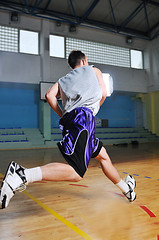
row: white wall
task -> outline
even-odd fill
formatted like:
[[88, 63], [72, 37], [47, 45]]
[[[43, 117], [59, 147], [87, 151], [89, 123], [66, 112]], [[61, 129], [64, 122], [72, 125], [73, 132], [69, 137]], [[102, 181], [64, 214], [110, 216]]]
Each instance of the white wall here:
[[41, 81], [56, 81], [60, 77], [67, 73], [70, 70], [65, 59], [51, 58], [49, 56], [49, 33], [89, 40], [114, 45], [137, 49], [145, 51], [144, 61], [145, 61], [146, 70], [141, 70], [119, 67], [97, 64], [95, 65], [98, 67], [104, 72], [109, 72], [113, 76], [114, 82], [114, 88], [118, 91], [139, 92], [143, 93], [148, 91], [153, 84], [153, 88], [159, 85], [158, 73], [159, 71], [159, 43], [158, 39], [151, 43], [147, 41], [138, 39], [135, 38], [131, 46], [126, 43], [126, 37], [124, 36], [93, 29], [81, 27], [77, 27], [77, 31], [74, 33], [69, 33], [69, 26], [63, 23], [60, 28], [56, 26], [55, 22], [47, 20], [44, 20], [28, 16], [24, 16], [20, 15], [20, 19], [17, 24], [10, 22], [10, 14], [5, 12], [0, 12], [0, 24], [23, 29], [39, 31], [40, 33], [40, 50], [41, 56], [36, 56], [17, 53], [0, 52], [0, 81], [13, 82], [38, 83]]
[[[146, 93], [147, 91], [147, 75], [145, 71], [144, 70], [130, 69], [129, 68], [112, 66], [108, 65], [91, 63], [92, 64], [99, 68], [103, 73], [110, 73], [110, 74], [113, 78], [114, 90], [120, 91], [124, 91], [142, 93]], [[51, 58], [51, 80], [53, 81], [57, 81], [57, 79], [61, 77], [69, 71], [70, 71], [70, 68], [69, 68], [65, 59], [59, 59]]]
[[147, 88], [148, 86], [148, 92], [157, 91], [159, 90], [159, 37], [158, 37], [150, 43], [147, 47], [144, 52], [144, 64], [147, 75], [147, 79], [148, 83]]
[[[152, 91], [159, 91], [159, 37], [157, 38], [156, 39], [152, 41], [151, 48], [149, 49], [151, 58], [150, 71], [151, 74], [150, 77], [151, 80], [150, 81], [149, 91], [151, 92]], [[152, 80], [151, 78], [152, 76]]]
[[[144, 70], [130, 69], [128, 68], [102, 65], [99, 65], [99, 67], [102, 71], [103, 72], [108, 72], [113, 78], [114, 90], [118, 91], [135, 92], [146, 93], [147, 91], [147, 75], [145, 71]], [[98, 65], [97, 66], [98, 68]]]
[[40, 57], [38, 56], [34, 56], [26, 54], [22, 54], [5, 52], [0, 52], [0, 81], [3, 82], [15, 82], [22, 83], [20, 82], [27, 83], [39, 83], [39, 82], [41, 79], [40, 60]]

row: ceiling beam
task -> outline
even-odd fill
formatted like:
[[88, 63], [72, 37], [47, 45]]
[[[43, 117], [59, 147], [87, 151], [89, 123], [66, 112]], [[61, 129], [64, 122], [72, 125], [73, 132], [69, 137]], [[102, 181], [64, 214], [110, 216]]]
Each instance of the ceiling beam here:
[[[159, 7], [159, 2], [158, 2], [151, 0], [146, 0], [147, 3], [147, 4]], [[143, 3], [145, 0], [141, 0]]]
[[[30, 7], [30, 10], [32, 14], [33, 14], [44, 0], [39, 0], [39, 3], [38, 0], [35, 0], [35, 1], [32, 7]], [[27, 4], [28, 6], [28, 3]]]
[[98, 4], [100, 0], [94, 0], [90, 7], [88, 8], [82, 17], [80, 21], [81, 24], [85, 19], [87, 19], [87, 18], [93, 10], [97, 4]]
[[111, 11], [114, 23], [115, 28], [117, 29], [117, 22], [115, 16], [113, 7], [112, 2], [113, 1], [109, 0], [110, 8], [111, 6]]
[[73, 2], [74, 1], [70, 0], [70, 3], [74, 17], [75, 18], [77, 23], [79, 22], [79, 18], [78, 18], [74, 7]]
[[147, 33], [147, 35], [151, 38], [150, 30], [150, 26], [149, 21], [147, 10], [146, 1], [144, 1], [144, 8], [146, 21], [147, 25], [147, 30], [148, 28]]
[[48, 1], [44, 9], [44, 11], [47, 10], [51, 2], [51, 0], [48, 0]]
[[143, 2], [141, 3], [140, 3], [138, 7], [125, 19], [121, 25], [121, 28], [127, 27], [125, 26], [128, 25], [129, 22], [144, 8], [144, 2]]
[[117, 26], [117, 28], [114, 28], [114, 25], [107, 23], [105, 23], [93, 20], [87, 19], [84, 24], [86, 25], [89, 24], [88, 27], [90, 24], [90, 28], [92, 25], [92, 29], [94, 27], [98, 29], [105, 30], [105, 31], [117, 33], [123, 35], [127, 35], [138, 38], [147, 40], [151, 40], [150, 39], [147, 35], [147, 33], [140, 31], [129, 28], [122, 28], [121, 30], [120, 26]]
[[150, 32], [152, 32], [157, 28], [159, 27], [159, 20], [152, 28], [151, 26]]
[[[143, 1], [140, 6], [137, 7], [129, 17], [129, 20], [127, 17], [127, 22], [123, 21], [127, 24], [123, 24], [122, 27], [117, 25], [118, 24], [111, 24], [103, 22], [92, 20], [87, 18], [94, 8], [100, 0], [95, 0], [91, 6], [81, 18], [77, 16], [78, 20], [78, 22], [74, 14], [67, 14], [55, 11], [49, 10], [46, 6], [46, 10], [45, 8], [41, 8], [36, 6], [36, 11], [32, 14], [28, 11], [27, 6], [23, 3], [17, 3], [12, 1], [0, 0], [0, 8], [4, 10], [10, 11], [14, 10], [20, 13], [25, 14], [32, 15], [35, 17], [52, 20], [53, 21], [57, 21], [64, 22], [64, 23], [84, 26], [90, 28], [98, 29], [110, 32], [112, 32], [124, 35], [129, 35], [133, 37], [149, 40], [151, 40], [151, 39], [147, 32], [140, 31], [126, 27], [133, 17], [135, 17], [137, 13], [143, 9]], [[153, 36], [156, 36], [155, 32], [155, 28], [156, 30], [158, 36], [158, 28], [157, 30], [158, 24], [156, 27], [152, 29], [150, 29], [150, 34], [152, 30], [153, 30]], [[114, 17], [114, 23], [116, 22], [115, 15]], [[48, 0], [47, 4], [50, 4], [50, 0]], [[112, 15], [113, 13], [113, 6], [112, 8]], [[109, 2], [111, 5], [111, 0]], [[30, 10], [30, 5], [29, 8]]]

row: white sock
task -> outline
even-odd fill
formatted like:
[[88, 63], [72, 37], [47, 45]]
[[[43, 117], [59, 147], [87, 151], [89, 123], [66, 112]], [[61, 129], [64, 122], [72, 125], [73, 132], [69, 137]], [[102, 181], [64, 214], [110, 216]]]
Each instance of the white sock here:
[[41, 181], [42, 179], [42, 172], [40, 167], [34, 167], [36, 168], [25, 169], [24, 171], [26, 175], [27, 184], [31, 183], [35, 181]]
[[129, 187], [126, 182], [125, 182], [121, 179], [119, 183], [115, 184], [123, 193], [127, 193], [129, 191]]

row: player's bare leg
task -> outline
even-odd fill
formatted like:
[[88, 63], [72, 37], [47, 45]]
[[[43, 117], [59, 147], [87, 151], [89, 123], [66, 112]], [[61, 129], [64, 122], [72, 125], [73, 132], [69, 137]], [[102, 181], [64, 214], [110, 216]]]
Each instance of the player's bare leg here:
[[76, 182], [81, 180], [82, 179], [70, 165], [62, 163], [58, 163], [54, 162], [56, 163], [51, 163], [41, 167], [42, 173], [42, 178], [43, 180], [54, 181], [69, 181]]
[[130, 202], [135, 200], [136, 198], [136, 194], [134, 191], [135, 185], [136, 187], [136, 182], [134, 178], [130, 175], [127, 176], [125, 181], [122, 180], [117, 170], [113, 165], [110, 159], [110, 158], [107, 153], [105, 148], [103, 146], [99, 154], [96, 158], [100, 163], [100, 164], [105, 175], [118, 187], [119, 187], [124, 194], [128, 199]]
[[5, 209], [8, 205], [11, 199], [14, 195], [16, 191], [22, 191], [26, 189], [27, 184], [35, 181], [39, 181], [43, 179], [50, 181], [69, 181], [76, 182], [81, 180], [82, 179], [70, 165], [62, 163], [51, 163], [41, 167], [37, 167], [29, 169], [27, 169], [14, 162], [11, 162], [8, 167], [7, 171], [3, 180], [0, 190], [0, 207]]

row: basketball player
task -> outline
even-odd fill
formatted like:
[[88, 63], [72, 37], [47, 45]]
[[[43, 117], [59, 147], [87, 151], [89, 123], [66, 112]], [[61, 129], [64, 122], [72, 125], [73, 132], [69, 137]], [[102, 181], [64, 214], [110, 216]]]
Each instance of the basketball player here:
[[[35, 181], [47, 180], [56, 181], [67, 181], [76, 182], [82, 179], [88, 167], [90, 158], [94, 158], [98, 160], [106, 177], [108, 177], [116, 186], [120, 188], [122, 192], [128, 199], [131, 202], [135, 200], [136, 196], [134, 189], [136, 185], [135, 179], [129, 174], [124, 181], [122, 180], [112, 163], [101, 141], [95, 137], [95, 122], [94, 118], [105, 99], [107, 94], [101, 71], [93, 66], [89, 66], [87, 58], [81, 51], [72, 51], [69, 56], [68, 63], [73, 70], [65, 76], [61, 78], [50, 88], [46, 94], [46, 98], [50, 106], [60, 117], [60, 124], [63, 129], [62, 133], [64, 138], [57, 144], [66, 162], [67, 163], [61, 163], [55, 162], [39, 167], [27, 169], [14, 162], [11, 162], [2, 183], [0, 191], [0, 204], [1, 208], [6, 208], [16, 191], [22, 190], [26, 188], [26, 185]], [[63, 108], [61, 109], [56, 99], [61, 96]]]

